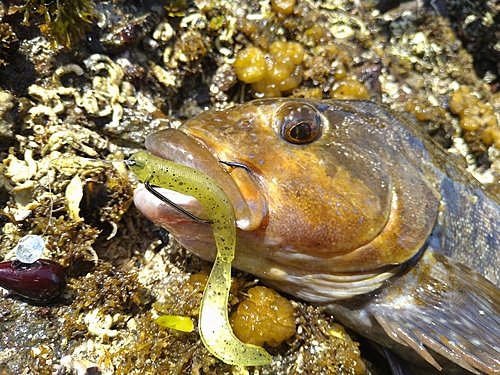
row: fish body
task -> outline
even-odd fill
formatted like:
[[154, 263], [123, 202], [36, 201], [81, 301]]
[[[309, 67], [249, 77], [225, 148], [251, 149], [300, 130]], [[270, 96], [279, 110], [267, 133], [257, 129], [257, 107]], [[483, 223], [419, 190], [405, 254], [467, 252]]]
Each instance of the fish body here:
[[[233, 266], [257, 276], [268, 285], [314, 304], [321, 305], [345, 325], [394, 352], [412, 364], [417, 372], [456, 374], [478, 373], [500, 374], [500, 207], [498, 202], [412, 123], [371, 102], [364, 102], [294, 99], [256, 100], [224, 111], [207, 111], [186, 122], [181, 128], [166, 130], [148, 137], [145, 145], [152, 154], [202, 171], [216, 181], [229, 197], [237, 219], [237, 248]], [[165, 227], [187, 249], [208, 260], [215, 260], [216, 248], [210, 226], [190, 219], [140, 189], [135, 196], [136, 205], [147, 217]], [[165, 195], [198, 217], [207, 216], [202, 207], [193, 199], [164, 191]]]

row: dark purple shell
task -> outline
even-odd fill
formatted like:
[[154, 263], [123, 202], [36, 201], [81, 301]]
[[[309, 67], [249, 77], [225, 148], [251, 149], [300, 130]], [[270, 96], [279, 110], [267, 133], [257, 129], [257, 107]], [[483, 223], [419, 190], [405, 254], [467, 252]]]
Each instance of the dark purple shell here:
[[64, 290], [66, 286], [66, 276], [63, 266], [48, 260], [40, 259], [31, 264], [21, 263], [18, 260], [0, 263], [0, 286], [14, 293], [29, 299], [37, 301], [46, 301], [58, 297]]

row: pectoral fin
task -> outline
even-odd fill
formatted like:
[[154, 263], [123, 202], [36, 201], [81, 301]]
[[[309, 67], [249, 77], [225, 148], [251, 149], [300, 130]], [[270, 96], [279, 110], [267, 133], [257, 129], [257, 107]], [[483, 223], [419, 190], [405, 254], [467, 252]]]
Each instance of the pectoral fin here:
[[380, 347], [381, 350], [386, 358], [388, 362], [393, 375], [415, 375], [414, 373], [397, 355], [386, 348]]
[[369, 307], [370, 312], [391, 339], [401, 344], [412, 348], [429, 363], [441, 371], [441, 366], [434, 358], [429, 349], [472, 373], [500, 374], [500, 289], [480, 275], [436, 252], [428, 251], [419, 261], [417, 266], [410, 269], [391, 286], [385, 289], [389, 292], [379, 295], [377, 303]]

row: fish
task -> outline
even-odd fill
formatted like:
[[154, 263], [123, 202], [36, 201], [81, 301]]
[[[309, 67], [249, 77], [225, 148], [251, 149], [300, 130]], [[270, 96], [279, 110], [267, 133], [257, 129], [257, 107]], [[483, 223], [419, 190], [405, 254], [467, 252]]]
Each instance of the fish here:
[[[418, 374], [500, 374], [500, 202], [428, 137], [411, 119], [372, 102], [280, 98], [255, 100], [226, 109], [206, 111], [188, 120], [179, 129], [166, 129], [147, 137], [145, 147], [151, 154], [201, 171], [216, 181], [229, 198], [234, 210], [237, 228], [236, 252], [233, 267], [255, 275], [265, 284], [304, 301], [322, 307], [338, 321], [385, 349]], [[139, 189], [134, 196], [135, 205], [149, 219], [167, 229], [185, 248], [204, 259], [214, 261], [217, 252], [211, 226], [194, 220], [156, 198], [144, 189]], [[194, 198], [158, 188], [167, 198], [200, 219], [208, 216], [203, 208]]]

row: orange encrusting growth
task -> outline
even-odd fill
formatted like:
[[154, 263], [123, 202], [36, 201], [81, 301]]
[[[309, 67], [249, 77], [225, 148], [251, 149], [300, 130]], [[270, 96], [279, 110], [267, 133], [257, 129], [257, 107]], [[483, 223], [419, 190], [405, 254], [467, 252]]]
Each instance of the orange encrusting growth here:
[[248, 290], [249, 298], [241, 303], [235, 312], [231, 315], [230, 320], [235, 335], [241, 340], [246, 343], [261, 346], [265, 343], [271, 346], [277, 346], [292, 336], [295, 332], [294, 308], [290, 302], [273, 290], [262, 286], [258, 286]]
[[498, 148], [500, 148], [500, 128], [493, 109], [490, 104], [484, 102], [471, 92], [469, 87], [464, 86], [452, 94], [450, 102], [450, 109], [452, 113], [457, 114], [460, 118], [460, 125], [463, 130], [467, 132], [480, 132], [482, 142], [487, 146], [495, 145]]
[[295, 89], [302, 81], [302, 63], [305, 57], [305, 53], [303, 48], [299, 43], [293, 42], [285, 42], [277, 40], [271, 44], [267, 53], [258, 47], [252, 46], [247, 47], [239, 52], [234, 63], [234, 68], [238, 79], [246, 83], [252, 84], [252, 92], [255, 98], [272, 97], [281, 97], [282, 93]]

